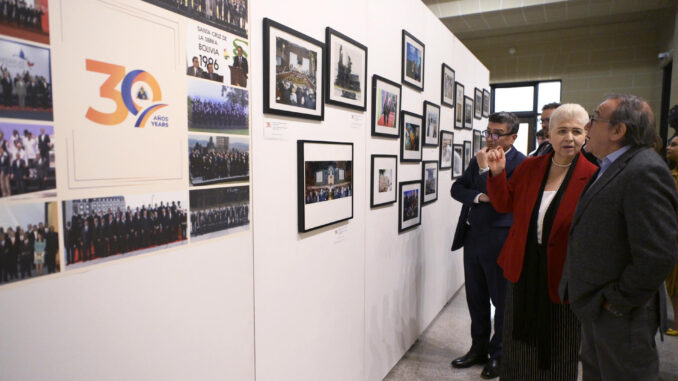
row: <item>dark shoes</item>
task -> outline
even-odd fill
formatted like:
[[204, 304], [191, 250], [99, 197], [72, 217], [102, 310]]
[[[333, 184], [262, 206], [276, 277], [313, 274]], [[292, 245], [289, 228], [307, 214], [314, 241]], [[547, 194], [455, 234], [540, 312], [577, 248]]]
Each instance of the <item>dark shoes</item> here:
[[485, 366], [480, 376], [484, 379], [491, 379], [499, 377], [500, 373], [500, 360], [498, 359], [490, 359]]
[[467, 368], [477, 364], [483, 364], [487, 362], [488, 356], [486, 352], [481, 352], [477, 351], [472, 348], [467, 354], [452, 361], [451, 364], [454, 368]]

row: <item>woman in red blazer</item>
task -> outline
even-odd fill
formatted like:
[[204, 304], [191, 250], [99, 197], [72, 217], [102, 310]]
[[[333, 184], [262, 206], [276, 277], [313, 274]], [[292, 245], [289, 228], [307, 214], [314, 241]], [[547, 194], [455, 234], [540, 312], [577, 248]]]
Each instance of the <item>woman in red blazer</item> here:
[[494, 208], [501, 213], [513, 212], [514, 221], [498, 260], [508, 281], [504, 323], [502, 380], [576, 380], [580, 334], [580, 326], [574, 314], [559, 298], [558, 289], [566, 254], [569, 228], [579, 198], [587, 184], [597, 170], [580, 152], [586, 137], [585, 127], [589, 120], [587, 112], [578, 104], [564, 104], [555, 110], [550, 118], [549, 135], [553, 153], [526, 159], [515, 171], [509, 182], [506, 178], [504, 152], [500, 149], [486, 150], [491, 174], [487, 181], [488, 195]]

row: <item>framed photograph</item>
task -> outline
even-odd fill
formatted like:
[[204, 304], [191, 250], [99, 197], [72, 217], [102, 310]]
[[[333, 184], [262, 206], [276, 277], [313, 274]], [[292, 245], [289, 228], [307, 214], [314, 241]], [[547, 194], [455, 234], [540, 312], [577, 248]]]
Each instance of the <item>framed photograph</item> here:
[[482, 118], [483, 98], [483, 93], [481, 89], [475, 88], [474, 93], [475, 98], [474, 99], [474, 115], [475, 119], [480, 119]]
[[399, 130], [400, 104], [402, 90], [401, 85], [397, 83], [377, 75], [373, 75], [372, 80], [372, 135], [393, 138], [398, 138], [400, 133]]
[[454, 128], [459, 129], [465, 128], [464, 127], [464, 85], [458, 82], [455, 82], [455, 119]]
[[399, 233], [416, 227], [421, 224], [421, 201], [422, 182], [419, 180], [403, 182], [399, 183], [399, 225], [398, 223]]
[[422, 155], [422, 143], [421, 139], [422, 117], [413, 113], [406, 111], [401, 111], [401, 129], [400, 162], [416, 162], [421, 161]]
[[425, 131], [424, 146], [437, 146], [440, 126], [440, 106], [434, 104], [428, 101], [424, 101], [423, 112], [424, 119], [425, 123]]
[[470, 141], [465, 141], [463, 142], [464, 152], [464, 161], [463, 172], [464, 170], [465, 172], [469, 165], [472, 155], [472, 151], [471, 153], [472, 147], [472, 142]]
[[326, 103], [362, 111], [366, 111], [366, 94], [367, 60], [368, 48], [356, 41], [327, 26], [326, 31], [325, 83], [325, 99]]
[[472, 130], [473, 128], [474, 111], [473, 106], [473, 99], [470, 97], [465, 96], [464, 99], [464, 128], [467, 129]]
[[463, 174], [465, 158], [464, 157], [464, 146], [461, 144], [453, 144], [453, 162], [452, 179], [455, 179], [459, 177]]
[[481, 148], [482, 135], [480, 131], [478, 130], [473, 130], [473, 155], [475, 155], [482, 147]]
[[453, 132], [441, 130], [440, 139], [439, 162], [439, 169], [442, 170], [451, 169], [452, 165], [454, 134]]
[[450, 107], [455, 108], [455, 71], [449, 66], [442, 62], [441, 87], [441, 104]]
[[489, 118], [490, 110], [490, 104], [491, 98], [490, 100], [491, 93], [487, 90], [483, 89], [483, 99], [482, 116], [487, 118], [488, 116]]
[[264, 113], [318, 120], [324, 120], [324, 82], [322, 77], [323, 73], [324, 47], [323, 43], [288, 27], [264, 17], [263, 23], [264, 33], [263, 68], [264, 68], [263, 83]]
[[422, 164], [423, 197], [422, 203], [427, 204], [436, 201], [438, 197], [438, 161], [423, 161]]
[[298, 232], [306, 232], [353, 218], [353, 179], [352, 175], [353, 153], [353, 143], [314, 141], [299, 140], [297, 144], [298, 160]]
[[424, 73], [425, 45], [419, 40], [405, 30], [403, 28], [402, 33], [402, 60], [401, 65], [402, 83], [421, 91], [424, 91]]
[[391, 204], [397, 201], [397, 195], [395, 187], [397, 183], [397, 155], [371, 155], [371, 190], [370, 207], [376, 207]]

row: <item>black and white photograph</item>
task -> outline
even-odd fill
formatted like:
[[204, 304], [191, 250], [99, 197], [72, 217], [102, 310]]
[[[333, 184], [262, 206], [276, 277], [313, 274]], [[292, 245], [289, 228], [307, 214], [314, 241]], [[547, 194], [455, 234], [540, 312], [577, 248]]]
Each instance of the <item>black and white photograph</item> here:
[[454, 129], [464, 129], [464, 85], [456, 81], [455, 86], [455, 108], [454, 112], [455, 116]]
[[64, 231], [62, 236], [66, 252], [65, 259], [70, 269], [86, 265], [101, 263], [134, 255], [156, 251], [185, 244], [187, 236], [187, 215], [188, 199], [186, 190], [160, 193], [136, 194], [71, 200], [63, 201], [63, 221]]
[[250, 224], [250, 188], [248, 184], [243, 186], [221, 187], [215, 188], [190, 190], [190, 236], [192, 242], [214, 238], [249, 230]]
[[199, 79], [189, 78], [187, 86], [188, 130], [192, 132], [219, 133], [224, 133], [240, 135], [249, 135], [249, 95], [247, 90]]
[[52, 197], [56, 196], [56, 172], [54, 146], [55, 139], [53, 126], [17, 123], [8, 123], [0, 122], [0, 196], [4, 198], [10, 197], [14, 199]]
[[399, 132], [400, 103], [402, 90], [401, 85], [378, 75], [373, 75], [372, 80], [372, 135], [393, 138], [398, 138]]
[[470, 97], [465, 96], [464, 99], [464, 128], [466, 129], [473, 130], [474, 110], [473, 99]]
[[427, 204], [436, 201], [438, 197], [438, 161], [423, 161], [422, 164], [423, 196], [422, 204]]
[[438, 146], [440, 123], [440, 106], [439, 106], [428, 101], [424, 101], [423, 108], [423, 114], [425, 126], [424, 129], [425, 134], [424, 137], [424, 146]]
[[454, 139], [454, 134], [453, 132], [441, 130], [440, 142], [439, 161], [439, 169], [442, 170], [450, 169], [452, 166], [453, 149]]
[[401, 79], [402, 83], [420, 91], [424, 91], [425, 44], [404, 29], [402, 31], [402, 50], [401, 73]]
[[441, 86], [441, 104], [448, 107], [455, 108], [455, 71], [451, 67], [444, 63], [442, 63]]
[[49, 26], [49, 8], [47, 0], [24, 0], [20, 1], [4, 0], [0, 2], [0, 34], [47, 45], [50, 43]]
[[464, 151], [464, 162], [463, 171], [466, 171], [472, 157], [472, 142], [470, 141], [466, 141], [466, 139], [463, 143]]
[[214, 135], [203, 135], [193, 134], [188, 137], [189, 180], [191, 185], [196, 186], [210, 185], [229, 182], [249, 181], [249, 137]]
[[464, 144], [453, 144], [453, 162], [452, 179], [455, 179], [459, 177], [463, 174], [465, 158], [464, 153]]
[[312, 141], [301, 140], [297, 141], [298, 159], [297, 168], [298, 178], [298, 232], [303, 233], [335, 223], [353, 218], [353, 143]]
[[423, 146], [421, 136], [423, 121], [422, 116], [406, 111], [401, 111], [401, 128], [400, 161], [403, 162], [417, 162], [422, 160], [422, 152]]
[[60, 271], [58, 208], [56, 202], [43, 202], [39, 203], [24, 203], [4, 205], [0, 206], [0, 260], [0, 285], [37, 277]]
[[475, 156], [477, 152], [481, 150], [482, 136], [481, 131], [477, 130], [473, 130], [473, 141], [472, 139], [473, 147], [473, 155]]
[[234, 35], [196, 23], [189, 23], [186, 27], [186, 75], [238, 87], [247, 88], [249, 73], [249, 45], [247, 41]]
[[375, 207], [387, 205], [394, 203], [397, 199], [397, 192], [396, 188], [397, 180], [397, 155], [371, 155], [371, 194], [370, 203], [371, 207]]
[[477, 88], [475, 88], [474, 93], [474, 118], [477, 119], [481, 119], [482, 117], [483, 97], [483, 93], [481, 89]]
[[418, 180], [413, 181], [408, 181], [399, 183], [399, 221], [398, 225], [399, 233], [416, 227], [421, 224], [422, 189], [422, 181]]
[[490, 97], [491, 95], [489, 91], [485, 89], [483, 89], [483, 99], [482, 116], [486, 118], [489, 117], [490, 111], [490, 104], [491, 100]]
[[143, 0], [149, 3], [156, 5], [168, 10], [229, 32], [236, 34], [241, 37], [248, 38], [248, 0]]
[[264, 78], [264, 113], [274, 114], [318, 120], [324, 120], [324, 82], [323, 77], [324, 43], [310, 37], [267, 18], [264, 18], [264, 45], [263, 56]]
[[325, 75], [326, 103], [362, 111], [366, 111], [366, 93], [367, 61], [368, 51], [367, 47], [345, 35], [327, 26], [326, 31], [326, 52], [327, 56], [325, 60], [326, 68]]

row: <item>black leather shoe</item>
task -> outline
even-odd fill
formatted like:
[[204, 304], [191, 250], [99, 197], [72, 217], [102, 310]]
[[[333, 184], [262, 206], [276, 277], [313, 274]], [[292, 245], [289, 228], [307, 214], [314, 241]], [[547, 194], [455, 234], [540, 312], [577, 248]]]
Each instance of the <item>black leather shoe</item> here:
[[484, 352], [480, 352], [473, 349], [471, 349], [467, 354], [452, 361], [451, 364], [454, 368], [467, 368], [477, 364], [482, 364], [486, 363], [488, 359], [488, 355]]
[[490, 359], [488, 363], [485, 366], [480, 376], [484, 379], [491, 379], [499, 377], [500, 373], [500, 360], [498, 359]]

